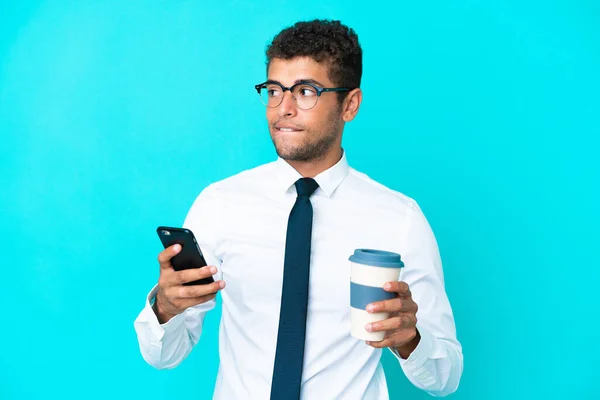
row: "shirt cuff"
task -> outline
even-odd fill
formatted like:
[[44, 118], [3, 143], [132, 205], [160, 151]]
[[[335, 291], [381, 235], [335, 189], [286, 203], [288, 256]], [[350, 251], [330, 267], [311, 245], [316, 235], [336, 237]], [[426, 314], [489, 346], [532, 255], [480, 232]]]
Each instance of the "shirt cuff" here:
[[182, 313], [175, 316], [165, 323], [160, 324], [152, 307], [155, 301], [156, 295], [158, 291], [158, 284], [149, 293], [146, 300], [146, 304], [139, 317], [137, 322], [145, 323], [146, 327], [146, 331], [150, 340], [153, 342], [161, 342], [165, 335], [168, 337], [171, 333], [179, 329], [184, 324], [185, 318], [184, 314]]
[[390, 348], [390, 350], [397, 358], [402, 368], [407, 376], [412, 376], [426, 386], [431, 383], [430, 381], [435, 379], [429, 372], [426, 364], [433, 359], [443, 358], [445, 354], [444, 350], [437, 343], [436, 339], [428, 330], [418, 326], [417, 328], [420, 335], [420, 340], [417, 346], [407, 359], [403, 359], [395, 348]]

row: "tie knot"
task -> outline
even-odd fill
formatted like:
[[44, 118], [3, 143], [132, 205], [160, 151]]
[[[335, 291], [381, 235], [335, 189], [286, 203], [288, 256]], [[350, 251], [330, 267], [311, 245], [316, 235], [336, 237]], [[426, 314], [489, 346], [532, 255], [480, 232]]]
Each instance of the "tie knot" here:
[[301, 178], [295, 182], [296, 191], [298, 196], [306, 196], [310, 197], [317, 188], [319, 187], [317, 182], [311, 178]]

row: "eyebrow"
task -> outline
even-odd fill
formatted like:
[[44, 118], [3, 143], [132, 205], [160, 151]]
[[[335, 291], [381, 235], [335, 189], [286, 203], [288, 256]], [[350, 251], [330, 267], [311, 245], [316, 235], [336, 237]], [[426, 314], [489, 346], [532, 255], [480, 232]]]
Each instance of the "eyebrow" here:
[[[301, 79], [297, 79], [294, 83], [293, 85], [304, 83], [310, 83], [316, 85], [320, 87], [325, 87], [323, 84], [313, 79], [307, 78], [303, 78]], [[276, 80], [269, 79], [268, 81], [267, 79], [267, 83], [277, 83], [283, 85], [281, 86], [286, 86], [280, 82]]]

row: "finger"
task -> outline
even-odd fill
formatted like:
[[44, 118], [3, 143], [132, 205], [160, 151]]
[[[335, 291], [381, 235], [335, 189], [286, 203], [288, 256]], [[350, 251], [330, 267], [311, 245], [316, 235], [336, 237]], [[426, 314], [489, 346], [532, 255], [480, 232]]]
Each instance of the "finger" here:
[[384, 340], [380, 341], [366, 341], [366, 345], [367, 344], [375, 348], [381, 348], [392, 347], [395, 341], [391, 338], [385, 338]]
[[173, 257], [181, 251], [181, 247], [178, 243], [174, 245], [170, 246], [165, 249], [159, 253], [158, 259], [161, 269], [168, 269], [172, 268], [170, 261], [172, 257]]
[[200, 304], [206, 303], [208, 301], [213, 300], [216, 296], [216, 294], [209, 294], [209, 295], [191, 298], [180, 300], [178, 303], [178, 305], [182, 311], [188, 308], [196, 306]]
[[416, 327], [417, 320], [415, 315], [411, 314], [401, 314], [400, 316], [396, 316], [388, 319], [367, 324], [366, 323], [365, 329], [370, 332], [387, 331], [408, 330], [412, 329]]
[[183, 299], [206, 296], [217, 292], [225, 287], [225, 282], [221, 280], [208, 284], [188, 286], [177, 286], [172, 289], [176, 289], [175, 293], [174, 298]]
[[399, 347], [413, 340], [416, 335], [416, 329], [414, 330], [405, 330], [392, 335], [387, 336], [381, 341], [366, 341], [366, 344], [376, 348]]
[[398, 293], [400, 297], [410, 297], [411, 295], [410, 289], [408, 284], [404, 282], [400, 281], [393, 281], [391, 282], [387, 282], [384, 286], [384, 290], [388, 291], [389, 292], [394, 292]]
[[206, 266], [199, 268], [195, 268], [179, 271], [175, 271], [171, 274], [167, 275], [166, 283], [170, 286], [180, 285], [200, 279], [208, 278], [214, 275], [217, 271], [216, 267], [212, 266]]
[[410, 298], [397, 297], [392, 299], [376, 302], [369, 304], [366, 309], [368, 313], [391, 312], [416, 312], [417, 307], [415, 302]]

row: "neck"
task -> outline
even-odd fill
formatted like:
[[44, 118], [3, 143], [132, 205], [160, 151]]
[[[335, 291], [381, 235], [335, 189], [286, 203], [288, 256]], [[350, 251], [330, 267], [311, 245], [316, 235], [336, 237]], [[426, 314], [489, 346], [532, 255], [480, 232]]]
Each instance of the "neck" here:
[[322, 158], [318, 160], [306, 161], [298, 161], [284, 160], [300, 173], [304, 177], [309, 178], [313, 178], [322, 172], [330, 168], [339, 162], [342, 156], [342, 147], [337, 147], [327, 154]]

